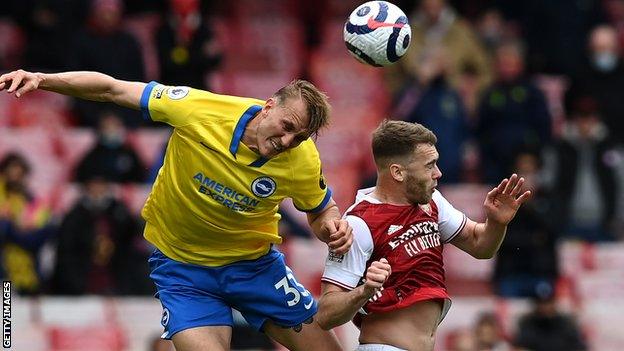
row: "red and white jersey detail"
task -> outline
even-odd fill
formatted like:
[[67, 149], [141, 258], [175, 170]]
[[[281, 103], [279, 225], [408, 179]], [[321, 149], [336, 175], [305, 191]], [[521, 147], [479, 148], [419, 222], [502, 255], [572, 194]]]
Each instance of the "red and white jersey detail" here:
[[449, 299], [445, 283], [445, 275], [443, 265], [443, 244], [452, 240], [466, 225], [466, 215], [454, 208], [436, 189], [429, 204], [419, 206], [407, 205], [394, 205], [383, 203], [370, 196], [374, 188], [359, 190], [354, 204], [345, 212], [345, 218], [353, 228], [354, 240], [349, 252], [342, 256], [328, 255], [322, 280], [350, 290], [362, 283], [366, 270], [371, 262], [386, 258], [392, 268], [392, 273], [384, 285], [384, 289], [364, 306], [363, 312], [385, 312], [409, 306], [419, 301], [434, 299]]

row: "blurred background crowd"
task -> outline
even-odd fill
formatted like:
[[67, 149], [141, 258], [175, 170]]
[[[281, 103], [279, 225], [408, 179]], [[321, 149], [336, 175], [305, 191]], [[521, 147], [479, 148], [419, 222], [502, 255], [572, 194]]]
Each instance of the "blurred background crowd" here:
[[[122, 79], [188, 86], [226, 94], [265, 98], [295, 77], [308, 79], [329, 94], [333, 108], [333, 124], [317, 140], [326, 177], [342, 210], [353, 202], [356, 189], [374, 184], [375, 177], [369, 143], [371, 130], [385, 117], [423, 123], [438, 135], [442, 194], [474, 219], [483, 219], [481, 204], [489, 187], [513, 172], [524, 176], [535, 197], [519, 211], [495, 260], [477, 261], [450, 247], [444, 250], [450, 292], [458, 301], [442, 325], [439, 350], [624, 350], [624, 339], [613, 326], [624, 323], [624, 195], [624, 59], [624, 0], [445, 0], [393, 1], [408, 14], [413, 34], [408, 54], [395, 65], [381, 69], [361, 65], [348, 55], [341, 37], [344, 20], [361, 1], [345, 0], [290, 1], [286, 0], [9, 0], [0, 5], [0, 72], [21, 68], [35, 71], [94, 70]], [[38, 90], [18, 100], [8, 94], [0, 94], [0, 275], [13, 283], [14, 293], [30, 303], [54, 295], [105, 296], [151, 296], [154, 288], [148, 277], [146, 259], [152, 249], [143, 239], [140, 209], [160, 166], [170, 128], [143, 120], [139, 112], [104, 104], [80, 101]], [[283, 247], [298, 278], [317, 294], [326, 250], [311, 238], [304, 219], [288, 202], [281, 208]], [[110, 342], [112, 351], [126, 349], [127, 344]], [[25, 319], [39, 320], [31, 312]]]

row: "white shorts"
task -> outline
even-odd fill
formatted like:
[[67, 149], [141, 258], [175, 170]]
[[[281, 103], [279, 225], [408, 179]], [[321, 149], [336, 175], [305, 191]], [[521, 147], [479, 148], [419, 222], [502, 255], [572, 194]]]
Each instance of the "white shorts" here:
[[363, 345], [359, 345], [356, 351], [408, 351], [394, 346], [382, 344], [361, 344]]

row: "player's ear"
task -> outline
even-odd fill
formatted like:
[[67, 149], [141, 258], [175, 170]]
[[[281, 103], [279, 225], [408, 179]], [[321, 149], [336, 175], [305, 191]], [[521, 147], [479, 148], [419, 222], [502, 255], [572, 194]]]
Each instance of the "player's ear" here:
[[270, 97], [272, 98], [267, 99], [261, 111], [260, 116], [264, 117], [270, 109], [274, 108], [276, 105], [276, 101], [275, 97]]
[[265, 104], [265, 107], [270, 109], [271, 108], [275, 107], [277, 105], [277, 101], [276, 97], [271, 97], [268, 99], [267, 100]]
[[404, 180], [403, 171], [403, 166], [399, 164], [394, 163], [389, 166], [391, 176], [397, 181], [401, 182]]

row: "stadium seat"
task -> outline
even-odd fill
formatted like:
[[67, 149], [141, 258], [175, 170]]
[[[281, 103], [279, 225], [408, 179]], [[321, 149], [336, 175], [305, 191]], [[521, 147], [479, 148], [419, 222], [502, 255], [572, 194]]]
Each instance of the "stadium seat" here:
[[71, 110], [71, 98], [63, 95], [41, 90], [36, 90], [18, 99], [12, 98], [8, 106], [9, 122], [11, 126], [18, 127], [27, 127], [42, 126], [51, 129], [55, 129], [70, 125], [72, 119]]
[[134, 148], [144, 165], [149, 168], [153, 166], [156, 161], [160, 162], [165, 146], [172, 131], [168, 128], [144, 128], [142, 129], [138, 129], [128, 135], [128, 141]]
[[157, 79], [159, 75], [159, 67], [157, 51], [154, 38], [154, 35], [160, 22], [160, 16], [157, 14], [148, 13], [129, 17], [124, 20], [124, 28], [133, 35], [138, 42], [141, 49], [143, 58], [146, 80], [149, 81]]
[[73, 172], [77, 164], [94, 145], [96, 141], [96, 134], [92, 129], [82, 128], [69, 128], [61, 132], [53, 134], [53, 138], [59, 143], [59, 156], [67, 172], [67, 179], [71, 181], [73, 177]]
[[127, 184], [125, 185], [119, 185], [116, 192], [118, 196], [128, 207], [132, 213], [136, 214], [140, 214], [142, 208], [151, 190], [151, 184]]
[[49, 329], [50, 347], [50, 351], [82, 351], [86, 350], [95, 351], [125, 351], [126, 337], [123, 330], [119, 327], [114, 325], [95, 325], [93, 326], [67, 327], [54, 326]]

